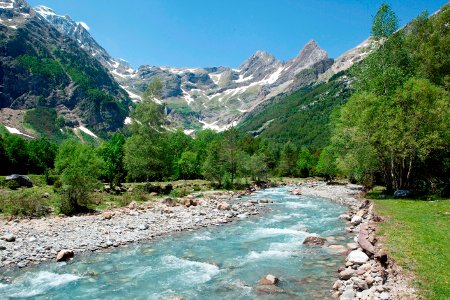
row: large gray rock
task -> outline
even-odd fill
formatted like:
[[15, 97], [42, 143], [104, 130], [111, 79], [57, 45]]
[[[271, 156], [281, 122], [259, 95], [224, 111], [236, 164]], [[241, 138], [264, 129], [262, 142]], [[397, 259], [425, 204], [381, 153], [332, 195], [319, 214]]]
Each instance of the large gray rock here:
[[6, 176], [5, 181], [11, 185], [12, 185], [15, 187], [32, 187], [33, 185], [32, 181], [31, 180], [28, 176], [16, 174], [13, 174], [9, 176]]
[[355, 250], [351, 252], [350, 253], [347, 257], [347, 261], [356, 264], [362, 264], [366, 263], [369, 259], [369, 257], [363, 252], [359, 250]]
[[325, 244], [327, 240], [324, 238], [313, 236], [308, 236], [303, 242], [303, 244], [308, 245], [316, 245], [321, 246]]
[[56, 258], [56, 261], [60, 262], [61, 261], [67, 261], [74, 257], [74, 252], [71, 250], [66, 249], [59, 251]]

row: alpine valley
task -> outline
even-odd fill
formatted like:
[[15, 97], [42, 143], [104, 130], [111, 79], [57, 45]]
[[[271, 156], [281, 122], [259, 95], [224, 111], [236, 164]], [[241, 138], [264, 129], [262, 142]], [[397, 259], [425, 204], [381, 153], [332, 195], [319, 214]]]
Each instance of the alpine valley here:
[[[59, 15], [50, 8], [43, 6], [32, 8], [23, 0], [0, 0], [0, 31], [2, 52], [0, 58], [0, 121], [8, 128], [30, 136], [43, 135], [58, 137], [63, 133], [69, 134], [73, 131], [80, 136], [102, 136], [121, 127], [129, 115], [134, 102], [139, 102], [146, 88], [153, 79], [158, 78], [163, 84], [160, 99], [153, 99], [165, 107], [169, 128], [183, 128], [188, 135], [200, 129], [212, 129], [219, 132], [242, 123], [247, 130], [257, 134], [265, 130], [274, 119], [269, 119], [252, 126], [248, 125], [258, 112], [295, 92], [327, 81], [331, 78], [336, 82], [336, 73], [343, 75], [343, 71], [364, 58], [371, 51], [371, 40], [368, 39], [336, 59], [329, 58], [327, 53], [312, 39], [299, 52], [297, 56], [285, 62], [280, 61], [271, 54], [263, 51], [257, 51], [236, 69], [222, 66], [197, 68], [180, 68], [144, 65], [135, 70], [124, 60], [111, 57], [92, 37], [82, 22], [75, 22], [68, 16]], [[344, 76], [337, 76], [341, 91], [346, 89], [348, 79]], [[329, 107], [343, 103], [332, 99]], [[331, 97], [338, 99], [342, 93], [338, 91]], [[42, 125], [42, 116], [47, 122], [46, 126]]]

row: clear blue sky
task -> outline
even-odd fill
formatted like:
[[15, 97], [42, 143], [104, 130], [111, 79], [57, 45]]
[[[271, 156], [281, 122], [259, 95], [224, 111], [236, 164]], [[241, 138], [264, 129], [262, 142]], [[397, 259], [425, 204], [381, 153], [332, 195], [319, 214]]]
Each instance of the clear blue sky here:
[[[382, 2], [381, 0], [330, 0], [324, 1], [310, 0], [74, 0], [28, 0], [31, 6], [42, 4], [53, 8], [57, 14], [70, 16], [76, 21], [84, 21], [90, 28], [90, 33], [113, 57], [122, 58], [129, 61], [134, 68], [144, 64], [162, 66], [186, 67], [225, 66], [236, 67], [257, 50], [264, 50], [273, 54], [280, 60], [285, 60], [295, 57], [304, 44], [313, 39], [334, 58], [363, 41], [370, 33], [372, 17]], [[407, 1], [388, 1], [400, 19], [400, 26], [405, 24], [425, 10], [432, 14], [448, 1], [423, 0]]]

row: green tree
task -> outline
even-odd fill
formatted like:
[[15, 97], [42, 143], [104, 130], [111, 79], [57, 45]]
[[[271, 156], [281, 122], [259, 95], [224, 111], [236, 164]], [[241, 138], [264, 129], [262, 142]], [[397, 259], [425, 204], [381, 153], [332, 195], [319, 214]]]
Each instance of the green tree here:
[[189, 179], [190, 179], [195, 175], [198, 173], [197, 157], [196, 153], [189, 151], [184, 151], [181, 155], [181, 156], [177, 163], [180, 175], [184, 180]]
[[124, 152], [124, 145], [126, 140], [124, 135], [120, 133], [114, 133], [109, 141], [102, 144], [99, 149], [100, 156], [102, 157], [105, 163], [104, 174], [112, 188], [116, 185], [120, 184], [125, 177], [125, 171], [123, 162]]
[[63, 184], [61, 191], [60, 190], [61, 198], [60, 209], [62, 213], [68, 214], [72, 214], [86, 209], [90, 203], [91, 197], [89, 196], [98, 183], [98, 179], [102, 172], [102, 168], [104, 163], [101, 158], [97, 155], [93, 147], [85, 144], [81, 144], [73, 141], [65, 141], [60, 147], [56, 157], [55, 166], [56, 171], [61, 175], [61, 180]]
[[144, 95], [143, 101], [132, 111], [131, 116], [132, 121], [129, 127], [132, 134], [132, 136], [126, 140], [124, 147], [124, 166], [128, 173], [129, 179], [136, 180], [142, 179], [147, 180], [153, 179], [157, 180], [162, 179], [164, 172], [164, 163], [163, 156], [164, 152], [162, 134], [164, 130], [162, 126], [164, 123], [164, 110], [162, 106], [157, 104]]
[[221, 142], [217, 140], [218, 141], [212, 141], [209, 145], [207, 149], [207, 153], [206, 158], [202, 166], [202, 173], [205, 178], [210, 181], [214, 183], [219, 187], [221, 187], [223, 182], [224, 177], [226, 172], [226, 164], [221, 154], [222, 148]]
[[281, 153], [280, 163], [279, 167], [281, 175], [284, 176], [295, 176], [297, 173], [296, 164], [298, 155], [297, 150], [295, 146], [292, 142], [288, 141], [284, 146]]
[[333, 179], [337, 174], [336, 157], [334, 149], [330, 146], [328, 146], [322, 150], [315, 168], [315, 172], [320, 176], [324, 177], [326, 181], [329, 181]]
[[153, 100], [152, 101], [156, 99], [159, 100], [163, 86], [163, 84], [161, 80], [157, 77], [154, 77], [147, 87], [145, 92], [144, 93], [144, 99], [151, 100]]
[[315, 165], [315, 162], [313, 157], [311, 153], [308, 148], [304, 147], [302, 147], [300, 151], [299, 157], [297, 161], [297, 167], [300, 173], [301, 178], [302, 177], [309, 177]]
[[267, 164], [265, 160], [265, 156], [262, 154], [254, 153], [247, 161], [246, 159], [246, 164], [245, 164], [251, 177], [252, 181], [262, 181], [267, 179], [268, 168]]

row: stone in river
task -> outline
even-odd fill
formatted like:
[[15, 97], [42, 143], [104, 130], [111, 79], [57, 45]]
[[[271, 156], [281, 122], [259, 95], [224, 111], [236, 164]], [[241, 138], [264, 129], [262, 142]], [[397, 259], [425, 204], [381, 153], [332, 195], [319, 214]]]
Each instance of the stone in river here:
[[303, 244], [308, 245], [320, 245], [320, 246], [325, 244], [327, 240], [324, 238], [313, 236], [308, 236], [303, 242]]
[[269, 274], [260, 279], [259, 285], [276, 285], [279, 281], [280, 280], [276, 277], [270, 274]]
[[58, 262], [61, 261], [67, 261], [74, 257], [74, 252], [72, 250], [64, 249], [58, 252], [56, 259]]

